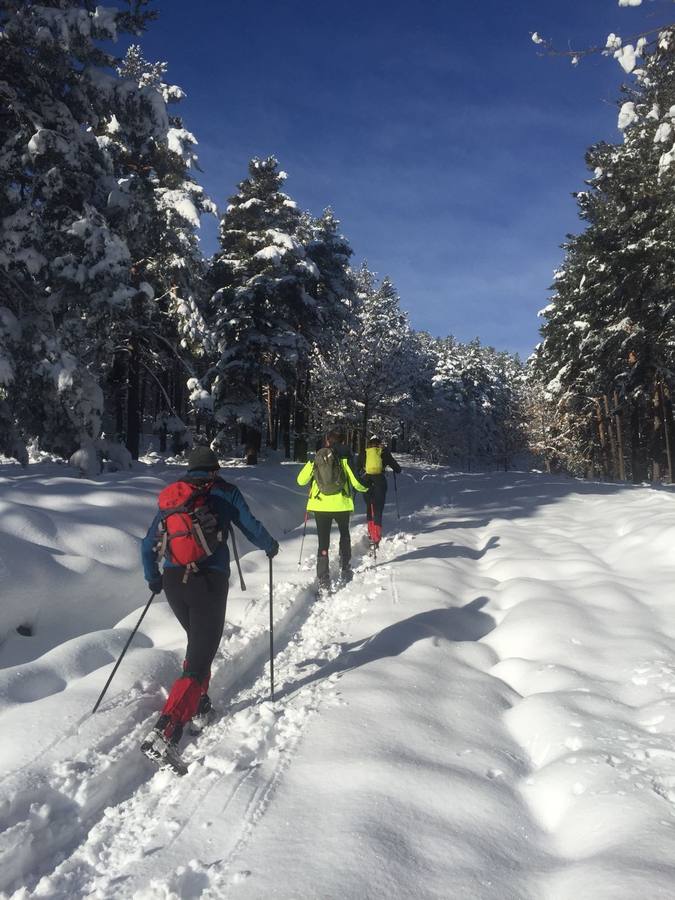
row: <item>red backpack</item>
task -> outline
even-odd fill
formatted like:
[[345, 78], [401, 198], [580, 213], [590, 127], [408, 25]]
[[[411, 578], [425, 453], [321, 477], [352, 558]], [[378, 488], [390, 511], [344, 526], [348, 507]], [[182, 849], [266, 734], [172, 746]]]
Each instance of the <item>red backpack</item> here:
[[172, 564], [186, 567], [185, 582], [190, 571], [196, 571], [198, 563], [211, 556], [223, 538], [223, 533], [219, 526], [217, 516], [209, 509], [208, 498], [209, 492], [214, 483], [198, 484], [182, 481], [178, 481], [169, 485], [160, 492], [158, 500], [161, 517], [158, 528], [158, 558], [165, 556]]

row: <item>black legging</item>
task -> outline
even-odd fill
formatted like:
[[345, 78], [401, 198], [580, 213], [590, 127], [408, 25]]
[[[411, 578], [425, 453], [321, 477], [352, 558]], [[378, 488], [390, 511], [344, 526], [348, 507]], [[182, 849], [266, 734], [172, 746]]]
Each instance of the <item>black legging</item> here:
[[330, 532], [333, 519], [337, 523], [340, 536], [339, 548], [340, 562], [342, 568], [348, 567], [351, 557], [351, 542], [349, 529], [350, 511], [334, 512], [319, 512], [314, 513], [317, 526], [318, 540], [318, 550], [317, 573], [320, 578], [327, 576], [329, 567], [328, 560], [328, 552], [330, 541]]
[[372, 521], [380, 527], [382, 524], [383, 510], [386, 502], [387, 486], [386, 476], [384, 474], [366, 475], [363, 484], [369, 488], [368, 493], [363, 495], [367, 510], [367, 520]]
[[224, 628], [229, 581], [225, 573], [214, 570], [206, 570], [190, 574], [186, 582], [182, 581], [185, 569], [177, 567], [167, 567], [163, 573], [163, 587], [169, 604], [176, 617], [186, 632], [188, 640], [184, 668], [184, 674], [202, 681], [210, 676], [210, 668], [219, 646]]

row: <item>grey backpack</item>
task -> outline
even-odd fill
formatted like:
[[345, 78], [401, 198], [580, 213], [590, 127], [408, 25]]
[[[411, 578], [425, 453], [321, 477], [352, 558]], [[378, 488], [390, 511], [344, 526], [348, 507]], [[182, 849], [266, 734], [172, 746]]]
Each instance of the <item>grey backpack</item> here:
[[313, 476], [320, 494], [331, 495], [343, 493], [346, 483], [346, 476], [341, 460], [332, 448], [321, 448], [315, 455]]

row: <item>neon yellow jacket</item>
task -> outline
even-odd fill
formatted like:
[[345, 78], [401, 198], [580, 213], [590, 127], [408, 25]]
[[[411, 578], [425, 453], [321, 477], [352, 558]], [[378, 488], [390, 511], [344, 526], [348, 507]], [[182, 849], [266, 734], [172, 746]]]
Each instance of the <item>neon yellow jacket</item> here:
[[309, 511], [334, 512], [354, 511], [354, 504], [350, 485], [359, 492], [365, 493], [369, 490], [357, 480], [346, 459], [342, 459], [341, 463], [347, 477], [347, 482], [342, 492], [338, 494], [322, 495], [319, 491], [317, 483], [313, 480], [313, 474], [314, 464], [311, 460], [306, 463], [297, 476], [297, 483], [301, 486], [305, 485], [312, 481], [307, 507]]

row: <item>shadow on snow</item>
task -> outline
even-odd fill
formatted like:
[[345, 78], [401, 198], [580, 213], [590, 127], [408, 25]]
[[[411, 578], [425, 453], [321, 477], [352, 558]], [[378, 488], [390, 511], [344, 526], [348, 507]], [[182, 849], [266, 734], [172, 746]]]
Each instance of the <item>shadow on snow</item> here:
[[388, 626], [366, 639], [340, 645], [340, 654], [332, 660], [313, 658], [305, 660], [298, 668], [313, 665], [321, 666], [318, 670], [297, 681], [285, 685], [276, 695], [276, 699], [280, 700], [307, 685], [326, 678], [335, 673], [344, 673], [381, 659], [399, 656], [418, 641], [429, 639], [437, 642], [442, 640], [452, 642], [478, 641], [492, 631], [496, 624], [494, 618], [481, 611], [488, 601], [487, 597], [481, 596], [462, 607], [456, 608], [440, 608], [422, 612]]

